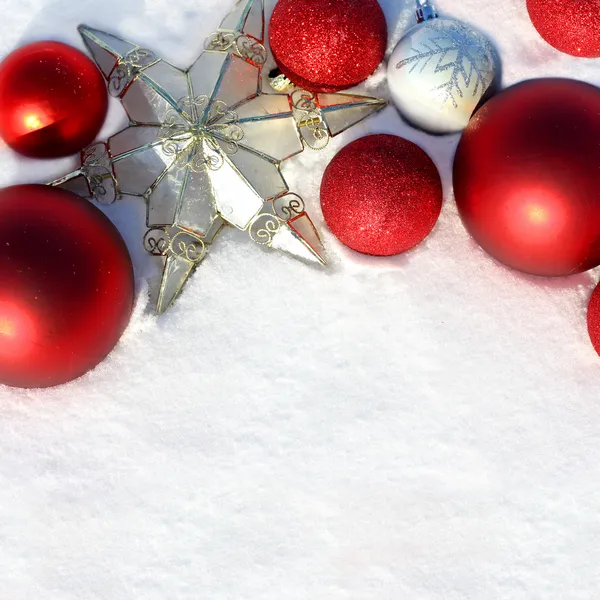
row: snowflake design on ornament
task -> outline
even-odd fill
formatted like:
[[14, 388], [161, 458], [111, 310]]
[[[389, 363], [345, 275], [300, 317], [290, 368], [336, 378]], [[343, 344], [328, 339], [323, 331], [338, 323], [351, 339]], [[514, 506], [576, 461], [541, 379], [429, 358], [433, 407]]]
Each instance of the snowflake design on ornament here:
[[473, 87], [472, 96], [483, 95], [492, 82], [494, 70], [494, 51], [489, 41], [469, 26], [460, 22], [440, 19], [436, 19], [424, 23], [411, 39], [411, 50], [415, 54], [397, 63], [396, 68], [410, 67], [410, 74], [418, 69], [420, 74], [424, 73], [431, 63], [435, 61], [433, 73], [437, 75], [447, 73], [447, 80], [431, 89], [440, 99], [442, 107], [449, 103], [458, 108], [457, 97], [462, 99], [469, 88]]

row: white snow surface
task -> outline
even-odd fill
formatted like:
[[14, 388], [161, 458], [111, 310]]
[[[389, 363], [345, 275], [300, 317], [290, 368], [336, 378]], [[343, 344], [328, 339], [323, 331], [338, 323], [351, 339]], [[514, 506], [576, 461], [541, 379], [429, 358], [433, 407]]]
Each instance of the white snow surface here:
[[[147, 311], [145, 275], [149, 264], [140, 243], [144, 213], [141, 203], [129, 198], [106, 210], [129, 243], [138, 276], [138, 303], [129, 329], [115, 352], [91, 374], [67, 386], [42, 392], [0, 388], [0, 599], [15, 600], [594, 600], [600, 598], [600, 361], [586, 337], [586, 305], [599, 275], [593, 272], [565, 279], [542, 280], [512, 272], [486, 255], [471, 241], [459, 219], [452, 196], [451, 164], [458, 137], [432, 137], [409, 128], [391, 107], [339, 137], [322, 153], [307, 152], [285, 164], [285, 173], [293, 190], [303, 195], [326, 244], [331, 266], [322, 270], [250, 244], [241, 233], [229, 231], [213, 249], [176, 306], [160, 320]], [[384, 259], [361, 256], [341, 246], [326, 229], [319, 208], [319, 185], [326, 164], [342, 146], [369, 133], [393, 133], [417, 142], [433, 157], [444, 179], [445, 203], [439, 224], [425, 243], [405, 256]], [[234, 1], [230, 0], [0, 0], [0, 57], [26, 42], [53, 37], [84, 49], [75, 27], [82, 22], [148, 46], [179, 67], [190, 65]], [[600, 84], [599, 61], [575, 59], [551, 49], [534, 31], [523, 0], [438, 0], [440, 13], [470, 21], [490, 36], [502, 56], [504, 85], [539, 76], [569, 76]], [[46, 181], [71, 170], [75, 159], [41, 162], [21, 159], [4, 147], [0, 149], [0, 185]], [[412, 21], [413, 1], [382, 0], [390, 31], [390, 51]], [[119, 103], [113, 100], [102, 138], [121, 129], [127, 120]], [[358, 92], [387, 96], [383, 67]]]

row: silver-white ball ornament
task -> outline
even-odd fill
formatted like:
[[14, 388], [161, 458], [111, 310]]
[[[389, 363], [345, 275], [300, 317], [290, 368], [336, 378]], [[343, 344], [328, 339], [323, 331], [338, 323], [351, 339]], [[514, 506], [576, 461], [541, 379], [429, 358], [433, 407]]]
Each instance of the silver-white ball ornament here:
[[428, 1], [423, 4], [417, 0], [419, 7], [417, 18], [422, 21], [408, 32], [395, 48], [388, 65], [388, 81], [392, 99], [402, 115], [411, 123], [428, 132], [440, 134], [459, 132], [465, 128], [478, 105], [494, 81], [497, 71], [497, 64], [494, 50], [490, 42], [466, 23], [450, 19], [439, 18]]

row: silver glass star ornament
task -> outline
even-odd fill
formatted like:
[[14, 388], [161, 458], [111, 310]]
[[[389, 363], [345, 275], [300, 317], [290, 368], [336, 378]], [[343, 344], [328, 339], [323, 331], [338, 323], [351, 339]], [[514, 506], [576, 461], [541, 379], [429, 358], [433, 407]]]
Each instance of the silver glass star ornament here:
[[82, 152], [82, 168], [52, 183], [107, 204], [126, 194], [143, 198], [147, 205], [147, 232], [144, 239], [145, 248], [164, 262], [161, 280], [155, 291], [157, 313], [161, 313], [171, 306], [225, 224], [248, 232], [251, 240], [316, 263], [324, 264], [321, 241], [300, 197], [290, 191], [281, 171], [281, 163], [308, 148], [322, 149], [331, 138], [386, 106], [386, 100], [346, 94], [312, 94], [299, 89], [288, 95], [262, 92], [262, 70], [267, 60], [263, 0], [240, 0], [216, 32], [207, 38], [204, 50], [190, 69], [182, 70], [157, 57], [152, 51], [109, 34], [81, 25], [80, 33], [107, 82], [110, 93], [121, 100], [131, 124], [104, 143], [96, 143]]

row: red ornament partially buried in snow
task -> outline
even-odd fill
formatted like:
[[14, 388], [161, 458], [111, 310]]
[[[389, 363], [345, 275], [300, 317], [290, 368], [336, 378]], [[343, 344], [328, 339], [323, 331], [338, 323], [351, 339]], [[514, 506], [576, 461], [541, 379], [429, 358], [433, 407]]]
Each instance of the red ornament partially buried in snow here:
[[600, 2], [596, 0], [527, 0], [527, 6], [530, 17], [534, 26], [545, 41], [560, 51], [574, 56], [588, 58], [600, 57]]
[[587, 316], [588, 330], [592, 344], [597, 353], [600, 355], [600, 285], [598, 285], [595, 290], [592, 296], [589, 304]]
[[454, 166], [454, 191], [459, 212], [469, 232], [484, 250], [503, 263], [517, 270], [540, 276], [564, 276], [588, 270], [600, 264], [600, 90], [590, 84], [568, 79], [538, 79], [517, 84], [493, 98], [479, 110], [466, 129], [458, 146]]
[[270, 22], [269, 35], [272, 54], [282, 72], [295, 84], [306, 90], [317, 92], [334, 92], [354, 86], [364, 80], [376, 70], [383, 60], [387, 45], [387, 23], [383, 12], [377, 0], [279, 0], [275, 8]]
[[132, 263], [124, 241], [110, 220], [98, 209], [88, 202], [66, 191], [41, 185], [26, 185], [0, 189], [0, 384], [26, 388], [47, 387], [62, 384], [81, 376], [102, 361], [114, 348], [128, 323], [134, 299], [134, 281]]
[[56, 41], [43, 41], [26, 45], [13, 52], [0, 65], [0, 137], [14, 150], [26, 156], [37, 158], [55, 158], [75, 154], [93, 141], [104, 123], [108, 106], [108, 97], [103, 77], [93, 62], [85, 54], [70, 46]]
[[362, 253], [380, 256], [396, 255], [410, 250], [421, 242], [430, 234], [438, 219], [442, 208], [443, 190], [438, 170], [432, 160], [419, 146], [401, 137], [390, 135], [371, 135], [355, 141], [341, 150], [326, 169], [321, 186], [321, 202], [323, 214], [329, 228], [340, 241], [352, 249]]

